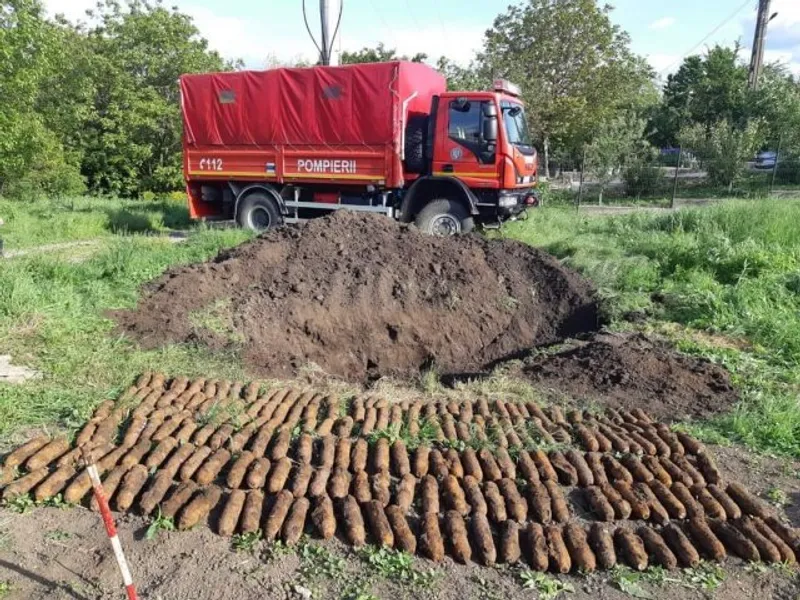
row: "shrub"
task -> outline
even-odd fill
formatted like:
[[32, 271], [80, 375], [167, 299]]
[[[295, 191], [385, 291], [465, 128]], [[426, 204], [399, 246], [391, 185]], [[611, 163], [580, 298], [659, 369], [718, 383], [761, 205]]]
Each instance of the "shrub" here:
[[791, 155], [780, 158], [776, 175], [776, 182], [785, 185], [793, 185], [800, 184], [800, 155]]
[[540, 181], [537, 188], [541, 201], [543, 205], [565, 205], [572, 204], [575, 200], [575, 195], [570, 189], [558, 188], [554, 188], [550, 182], [546, 181]]
[[752, 120], [743, 128], [737, 127], [726, 121], [721, 121], [707, 128], [699, 124], [683, 130], [680, 135], [682, 146], [694, 148], [708, 173], [709, 178], [713, 184], [727, 187], [731, 191], [734, 185], [743, 179], [747, 170], [746, 165], [763, 141], [762, 123]]
[[0, 118], [0, 123], [6, 122], [7, 127], [0, 141], [0, 193], [11, 198], [27, 198], [41, 194], [58, 196], [79, 193], [85, 191], [85, 185], [78, 166], [72, 162], [54, 133], [45, 128], [40, 119], [35, 114], [29, 114], [24, 118], [20, 115], [13, 115], [10, 119]]
[[636, 161], [625, 168], [623, 175], [623, 179], [625, 186], [625, 191], [626, 195], [635, 197], [650, 196], [655, 195], [658, 191], [662, 176], [661, 169], [653, 164], [641, 161]]

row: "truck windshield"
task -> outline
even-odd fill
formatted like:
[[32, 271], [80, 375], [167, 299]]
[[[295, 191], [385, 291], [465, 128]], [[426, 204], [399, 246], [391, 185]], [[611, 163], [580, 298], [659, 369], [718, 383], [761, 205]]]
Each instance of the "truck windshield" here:
[[505, 101], [501, 103], [504, 124], [509, 142], [514, 145], [531, 146], [532, 142], [526, 120], [523, 106], [518, 104]]

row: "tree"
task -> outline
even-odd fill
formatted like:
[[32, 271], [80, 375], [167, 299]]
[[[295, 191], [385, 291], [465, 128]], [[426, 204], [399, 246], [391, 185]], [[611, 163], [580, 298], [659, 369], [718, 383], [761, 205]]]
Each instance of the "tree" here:
[[765, 66], [758, 91], [751, 97], [750, 113], [755, 118], [761, 119], [765, 126], [765, 140], [773, 145], [772, 149], [776, 149], [779, 141], [783, 149], [790, 151], [800, 153], [800, 83], [782, 66], [773, 64]]
[[19, 195], [38, 190], [53, 193], [75, 192], [83, 188], [84, 178], [92, 191], [132, 196], [146, 190], [163, 191], [181, 188], [181, 124], [178, 79], [184, 73], [221, 70], [235, 67], [210, 50], [188, 16], [164, 7], [160, 2], [103, 0], [90, 17], [91, 27], [46, 18], [40, 0], [2, 0], [0, 7], [0, 88], [3, 92], [0, 115], [0, 193]]
[[159, 2], [152, 3], [141, 0], [130, 0], [124, 7], [114, 0], [105, 0], [91, 16], [100, 23], [87, 32], [87, 40], [94, 58], [93, 65], [95, 81], [94, 114], [87, 124], [83, 169], [93, 190], [134, 196], [145, 190], [166, 191], [181, 188], [181, 124], [178, 79], [184, 73], [226, 70], [235, 66], [224, 61], [216, 52], [210, 51], [189, 16], [165, 7]]
[[794, 79], [781, 65], [767, 65], [762, 74], [761, 84], [753, 100], [752, 112], [765, 123], [764, 148], [775, 151], [780, 150], [778, 159], [777, 182], [785, 184], [800, 184], [800, 81]]
[[691, 56], [686, 58], [676, 73], [669, 75], [666, 82], [662, 101], [653, 111], [650, 121], [650, 139], [657, 147], [673, 147], [677, 145], [677, 137], [682, 125], [692, 121], [691, 112], [697, 91], [704, 76], [704, 68], [703, 59], [699, 56]]
[[463, 67], [445, 57], [440, 57], [437, 63], [437, 70], [444, 75], [447, 81], [448, 90], [453, 91], [477, 91], [489, 89], [492, 82], [490, 77], [487, 72], [478, 65], [473, 62], [469, 67]]
[[707, 170], [709, 178], [714, 184], [727, 186], [729, 191], [733, 191], [733, 186], [742, 178], [747, 169], [746, 164], [753, 156], [763, 142], [763, 122], [752, 120], [742, 127], [724, 120], [707, 127], [700, 122], [683, 130], [679, 136], [680, 143], [696, 152]]
[[262, 66], [266, 70], [280, 68], [299, 68], [312, 66], [314, 64], [301, 55], [297, 55], [289, 59], [281, 59], [276, 54], [272, 53], [267, 55]]
[[47, 127], [46, 120], [35, 110], [40, 90], [47, 79], [58, 67], [61, 50], [54, 26], [44, 19], [41, 3], [37, 0], [8, 0], [0, 3], [0, 89], [4, 91], [0, 108], [0, 194], [21, 195], [41, 190], [57, 193], [78, 191], [83, 187], [76, 161], [68, 159], [57, 135]]
[[604, 192], [608, 185], [616, 176], [622, 168], [629, 166], [639, 161], [644, 155], [649, 153], [649, 144], [644, 141], [644, 130], [646, 122], [631, 111], [626, 111], [601, 123], [594, 135], [592, 141], [586, 148], [586, 163], [585, 168], [597, 178], [600, 184], [599, 203], [602, 204]]
[[487, 32], [483, 52], [478, 56], [484, 70], [493, 77], [505, 77], [521, 85], [524, 97], [530, 107], [528, 112], [532, 129], [542, 142], [546, 163], [549, 158], [551, 144], [575, 153], [605, 119], [612, 118], [617, 111], [635, 106], [640, 107], [644, 96], [653, 98], [652, 72], [646, 61], [630, 52], [630, 37], [610, 20], [610, 6], [599, 6], [595, 0], [529, 0], [521, 5], [512, 6], [495, 19], [493, 27]]
[[381, 42], [374, 48], [365, 47], [360, 50], [352, 52], [348, 51], [341, 52], [341, 64], [348, 64], [371, 63], [396, 61], [401, 60], [415, 62], [423, 62], [429, 57], [423, 53], [418, 53], [411, 57], [397, 55], [396, 49], [388, 48]]
[[685, 59], [678, 71], [668, 77], [661, 106], [656, 110], [651, 121], [651, 141], [661, 147], [676, 146], [680, 130], [693, 124], [699, 124], [710, 130], [720, 120], [743, 127], [749, 117], [748, 71], [746, 66], [738, 58], [740, 48], [737, 43], [732, 49], [717, 45], [710, 49], [705, 56], [691, 56]]

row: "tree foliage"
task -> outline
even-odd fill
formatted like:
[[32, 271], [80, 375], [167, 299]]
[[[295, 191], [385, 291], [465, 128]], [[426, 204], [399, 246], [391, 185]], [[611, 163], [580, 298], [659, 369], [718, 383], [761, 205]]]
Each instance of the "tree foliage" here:
[[452, 61], [446, 57], [440, 57], [437, 63], [437, 69], [446, 78], [449, 91], [478, 91], [488, 89], [492, 81], [488, 73], [475, 62], [466, 67], [460, 65]]
[[656, 99], [651, 70], [645, 61], [631, 52], [629, 36], [610, 21], [611, 6], [600, 6], [595, 0], [529, 0], [521, 5], [513, 5], [496, 19], [493, 26], [486, 34], [484, 49], [479, 58], [483, 70], [492, 77], [505, 77], [521, 85], [529, 108], [532, 129], [540, 141], [574, 151], [591, 138], [606, 119], [613, 118], [618, 111], [635, 107]]
[[644, 139], [645, 121], [632, 111], [625, 111], [610, 119], [605, 120], [596, 131], [593, 139], [586, 149], [586, 159], [585, 168], [595, 176], [600, 185], [600, 202], [602, 203], [603, 192], [607, 186], [619, 173], [621, 169], [632, 166], [640, 161], [644, 161], [650, 152], [650, 146]]
[[0, 84], [5, 100], [0, 109], [0, 192], [20, 195], [37, 189], [49, 192], [72, 192], [81, 188], [84, 181], [91, 191], [134, 196], [145, 190], [163, 191], [181, 187], [180, 123], [178, 78], [184, 73], [221, 70], [232, 67], [209, 49], [189, 17], [158, 2], [103, 0], [91, 14], [91, 27], [45, 18], [40, 0], [4, 0], [0, 5]]
[[31, 189], [39, 189], [50, 192], [79, 191], [82, 186], [77, 163], [62, 146], [58, 132], [53, 130], [45, 116], [36, 109], [40, 90], [47, 85], [60, 64], [59, 30], [43, 18], [43, 8], [37, 0], [9, 0], [0, 4], [0, 90], [4, 90], [0, 107], [0, 194], [20, 194]]
[[183, 73], [224, 70], [226, 65], [218, 54], [209, 50], [189, 16], [161, 5], [133, 0], [124, 8], [110, 0], [93, 15], [100, 23], [88, 32], [88, 41], [94, 57], [95, 81], [94, 118], [89, 119], [84, 168], [90, 187], [130, 196], [144, 190], [164, 191], [179, 188], [181, 180], [181, 128], [178, 80]]
[[748, 118], [747, 67], [738, 60], [739, 46], [731, 48], [715, 46], [704, 56], [691, 56], [686, 58], [676, 73], [669, 76], [665, 85], [663, 99], [651, 122], [652, 139], [655, 144], [662, 146], [676, 146], [681, 129], [692, 124], [698, 124], [708, 129], [721, 120], [741, 126]]
[[763, 126], [759, 120], [751, 120], [743, 126], [737, 125], [726, 120], [722, 120], [708, 126], [698, 122], [683, 130], [679, 136], [679, 141], [683, 146], [694, 149], [705, 166], [712, 183], [725, 186], [731, 189], [743, 176], [746, 170], [746, 161], [750, 160], [763, 142]]
[[340, 59], [342, 64], [348, 64], [371, 63], [396, 61], [401, 60], [415, 62], [423, 62], [428, 58], [427, 54], [422, 53], [418, 53], [410, 57], [404, 55], [398, 57], [396, 49], [388, 48], [381, 42], [374, 48], [365, 47], [357, 51], [343, 51]]
[[753, 118], [762, 120], [764, 140], [774, 143], [780, 138], [794, 138], [794, 132], [800, 131], [800, 85], [779, 65], [766, 65], [758, 91], [750, 90], [748, 84], [748, 67], [741, 57], [741, 47], [736, 43], [733, 47], [713, 46], [704, 56], [688, 56], [675, 74], [669, 76], [664, 89], [663, 100], [653, 113], [649, 126], [651, 142], [660, 146], [677, 146], [680, 133], [685, 128], [700, 125], [709, 133], [722, 121], [742, 131]]

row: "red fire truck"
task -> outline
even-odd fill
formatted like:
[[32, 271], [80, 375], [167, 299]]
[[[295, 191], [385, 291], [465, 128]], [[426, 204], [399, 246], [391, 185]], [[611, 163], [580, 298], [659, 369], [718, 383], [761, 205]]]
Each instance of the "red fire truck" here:
[[191, 217], [205, 219], [235, 219], [241, 226], [261, 230], [342, 209], [380, 213], [418, 226], [424, 231], [441, 236], [470, 231], [476, 223], [495, 224], [520, 215], [527, 207], [536, 205], [537, 155], [532, 143], [518, 89], [505, 81], [498, 81], [491, 92], [447, 92], [444, 77], [423, 63], [393, 62], [374, 64], [186, 75], [181, 80], [184, 133], [184, 168]]

